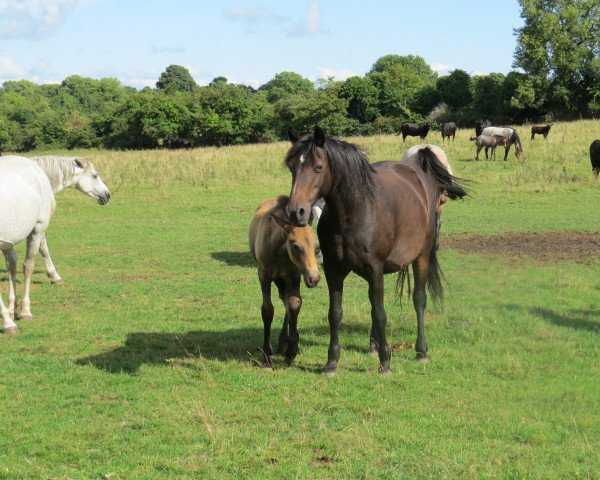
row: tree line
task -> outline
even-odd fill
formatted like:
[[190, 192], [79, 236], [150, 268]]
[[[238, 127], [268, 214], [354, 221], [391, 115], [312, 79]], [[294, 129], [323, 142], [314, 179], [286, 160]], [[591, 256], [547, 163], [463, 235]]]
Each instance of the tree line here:
[[280, 72], [259, 88], [229, 83], [225, 77], [217, 77], [208, 86], [198, 86], [186, 68], [172, 64], [160, 75], [155, 88], [147, 87], [139, 91], [112, 78], [94, 79], [73, 75], [54, 85], [39, 85], [26, 80], [5, 82], [0, 89], [0, 151], [25, 151], [37, 148], [82, 148], [145, 149], [165, 147], [224, 145], [274, 141], [285, 138], [288, 126], [305, 133], [318, 123], [330, 134], [344, 136], [399, 132], [400, 123], [428, 121], [435, 126], [451, 120], [463, 127], [470, 127], [479, 119], [489, 119], [498, 124], [516, 124], [525, 122], [600, 116], [600, 7], [596, 0], [519, 0], [524, 26], [516, 30], [517, 44], [512, 71], [507, 74], [471, 75], [459, 68], [441, 77], [420, 56], [389, 54], [376, 60], [369, 72], [340, 81], [322, 78], [315, 83], [294, 72]]

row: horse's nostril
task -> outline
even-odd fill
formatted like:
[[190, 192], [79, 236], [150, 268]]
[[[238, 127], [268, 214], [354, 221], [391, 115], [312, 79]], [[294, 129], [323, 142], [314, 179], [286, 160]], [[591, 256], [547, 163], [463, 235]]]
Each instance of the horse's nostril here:
[[305, 212], [306, 211], [302, 208], [299, 208], [298, 211], [298, 215], [299, 217], [303, 217]]

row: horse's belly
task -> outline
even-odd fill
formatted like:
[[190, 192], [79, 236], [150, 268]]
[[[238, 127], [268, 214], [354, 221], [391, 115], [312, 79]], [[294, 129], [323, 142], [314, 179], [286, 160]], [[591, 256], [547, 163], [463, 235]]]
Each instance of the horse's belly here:
[[26, 238], [33, 230], [39, 221], [46, 221], [46, 215], [42, 215], [42, 203], [39, 194], [33, 193], [26, 188], [18, 190], [14, 189], [11, 191], [3, 190], [0, 185], [0, 241], [5, 249], [7, 244], [14, 244], [19, 242]]

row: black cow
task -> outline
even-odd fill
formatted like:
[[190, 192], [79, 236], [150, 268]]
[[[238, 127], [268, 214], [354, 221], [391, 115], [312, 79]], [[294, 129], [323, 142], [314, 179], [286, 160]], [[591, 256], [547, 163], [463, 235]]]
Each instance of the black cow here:
[[545, 139], [546, 139], [551, 127], [554, 124], [548, 124], [545, 126], [532, 126], [531, 131], [531, 140], [534, 140], [535, 134], [542, 134], [544, 138]]
[[447, 122], [443, 124], [441, 131], [442, 136], [442, 140], [444, 143], [444, 139], [452, 137], [453, 141], [455, 138], [455, 136], [457, 128], [456, 124], [453, 122]]
[[403, 123], [401, 126], [401, 131], [398, 135], [402, 134], [403, 142], [407, 136], [419, 136], [422, 140], [426, 137], [429, 131], [430, 127], [429, 123]]
[[486, 119], [485, 121], [484, 121], [480, 119], [476, 122], [475, 129], [476, 137], [480, 136], [483, 129], [492, 125], [490, 121]]
[[593, 173], [597, 178], [600, 173], [600, 140], [594, 140], [590, 146], [590, 156]]
[[194, 140], [189, 138], [179, 137], [170, 137], [166, 142], [166, 147], [169, 149], [184, 149], [184, 148], [188, 149], [194, 147]]

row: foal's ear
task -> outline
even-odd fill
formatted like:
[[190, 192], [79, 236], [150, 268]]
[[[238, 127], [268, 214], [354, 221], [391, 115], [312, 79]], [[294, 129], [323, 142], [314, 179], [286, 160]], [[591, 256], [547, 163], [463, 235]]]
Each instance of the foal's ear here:
[[292, 144], [294, 144], [298, 142], [298, 141], [301, 137], [299, 133], [293, 128], [292, 127], [288, 127], [288, 137]]
[[325, 143], [325, 138], [326, 140], [325, 134], [323, 130], [320, 126], [316, 125], [314, 129], [314, 136], [315, 142], [318, 147], [323, 147]]
[[292, 231], [290, 230], [294, 227], [293, 226], [289, 220], [279, 217], [274, 214], [271, 214], [272, 219], [281, 227], [287, 231]]

